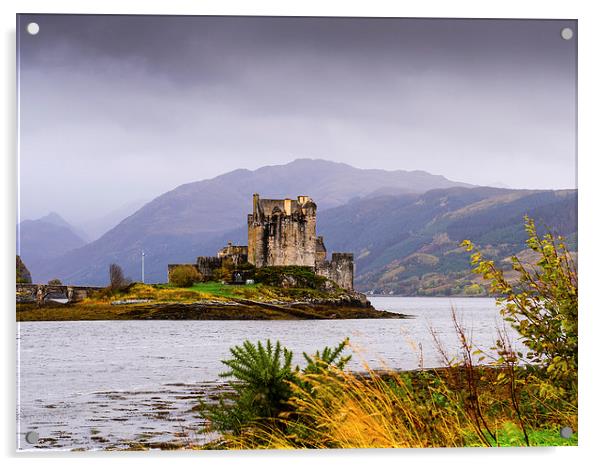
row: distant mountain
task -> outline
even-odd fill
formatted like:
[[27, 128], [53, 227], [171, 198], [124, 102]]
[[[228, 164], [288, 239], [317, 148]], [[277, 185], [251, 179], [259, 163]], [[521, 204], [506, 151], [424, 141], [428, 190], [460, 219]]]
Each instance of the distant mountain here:
[[49, 214], [34, 221], [40, 221], [38, 222], [48, 223], [59, 227], [63, 227], [68, 229], [72, 231], [75, 235], [79, 237], [85, 242], [90, 242], [90, 238], [86, 231], [77, 226], [71, 224], [61, 217], [58, 213], [54, 212], [50, 212]]
[[319, 234], [325, 236], [326, 246], [330, 251], [348, 251], [356, 253], [356, 288], [365, 291], [411, 295], [434, 295], [478, 293], [479, 289], [473, 286], [475, 278], [470, 271], [469, 254], [457, 246], [462, 240], [469, 239], [481, 247], [487, 257], [501, 261], [513, 254], [525, 253], [524, 215], [532, 216], [543, 231], [547, 226], [552, 231], [566, 237], [568, 245], [575, 249], [577, 238], [577, 190], [547, 191], [515, 190], [481, 187], [472, 189], [458, 188], [432, 190], [422, 194], [409, 194], [396, 196], [367, 197], [327, 211], [318, 217]]
[[124, 219], [133, 214], [143, 206], [147, 201], [139, 199], [125, 204], [117, 208], [102, 216], [83, 222], [81, 228], [85, 231], [85, 235], [92, 241], [97, 239], [117, 225]]
[[69, 251], [80, 247], [86, 244], [86, 240], [67, 222], [59, 215], [53, 212], [44, 217], [34, 220], [25, 220], [21, 222], [17, 230], [17, 249], [20, 253], [22, 261], [27, 264], [33, 281], [47, 280], [55, 277], [39, 274], [41, 270], [47, 270], [48, 263]]
[[140, 279], [141, 251], [146, 251], [146, 277], [148, 281], [166, 281], [166, 264], [193, 261], [197, 255], [214, 254], [226, 238], [246, 242], [246, 215], [251, 211], [251, 196], [256, 191], [266, 198], [273, 197], [280, 198], [308, 194], [318, 203], [320, 211], [345, 204], [351, 199], [366, 196], [378, 191], [401, 193], [422, 193], [432, 189], [471, 185], [454, 182], [440, 176], [421, 171], [404, 171], [366, 170], [323, 160], [299, 159], [285, 165], [267, 166], [253, 171], [240, 169], [211, 179], [182, 185], [156, 198], [128, 217], [97, 240], [47, 263], [40, 273], [43, 279], [58, 277], [66, 283], [83, 284], [106, 284], [109, 263], [116, 262], [135, 280]]

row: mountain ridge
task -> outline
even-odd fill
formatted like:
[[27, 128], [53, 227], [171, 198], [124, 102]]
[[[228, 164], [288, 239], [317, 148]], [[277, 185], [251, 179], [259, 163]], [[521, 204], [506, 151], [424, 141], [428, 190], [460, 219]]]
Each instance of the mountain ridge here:
[[149, 280], [166, 281], [166, 267], [168, 263], [193, 261], [197, 255], [214, 254], [216, 241], [229, 231], [235, 231], [246, 225], [246, 215], [250, 211], [252, 194], [259, 191], [263, 197], [288, 197], [309, 193], [322, 210], [344, 204], [351, 198], [364, 196], [384, 187], [413, 192], [421, 192], [434, 187], [471, 186], [464, 183], [453, 182], [440, 175], [431, 175], [423, 171], [359, 169], [347, 164], [319, 159], [298, 159], [286, 164], [261, 167], [255, 170], [239, 169], [209, 179], [183, 184], [151, 200], [92, 243], [66, 253], [61, 257], [50, 261], [34, 273], [44, 278], [57, 275], [64, 281], [88, 285], [105, 283], [109, 263], [116, 262], [122, 265], [126, 273], [139, 280], [141, 275], [140, 265], [142, 249], [146, 252], [146, 275]]

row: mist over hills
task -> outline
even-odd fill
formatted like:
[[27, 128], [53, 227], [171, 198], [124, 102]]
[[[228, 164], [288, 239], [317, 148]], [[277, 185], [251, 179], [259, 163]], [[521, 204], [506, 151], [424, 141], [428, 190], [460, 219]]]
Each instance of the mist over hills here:
[[[310, 195], [318, 204], [318, 234], [324, 235], [328, 251], [353, 251], [356, 256], [356, 281], [359, 289], [414, 294], [427, 293], [446, 293], [452, 286], [449, 277], [456, 273], [455, 286], [462, 286], [469, 265], [467, 255], [457, 251], [458, 240], [468, 238], [489, 244], [499, 257], [522, 249], [522, 216], [527, 213], [571, 234], [576, 233], [576, 191], [537, 191], [476, 187], [419, 171], [364, 170], [323, 160], [299, 159], [285, 165], [269, 166], [254, 170], [236, 170], [211, 179], [182, 185], [156, 198], [125, 219], [97, 240], [50, 258], [33, 267], [24, 259], [36, 282], [58, 277], [66, 283], [103, 285], [107, 283], [109, 264], [115, 262], [134, 280], [141, 279], [141, 251], [145, 251], [145, 273], [147, 282], [165, 282], [167, 263], [193, 262], [198, 255], [212, 255], [229, 240], [246, 245], [246, 216], [251, 210], [251, 198], [254, 191], [266, 198], [292, 197], [302, 194]], [[437, 274], [430, 285], [425, 281], [429, 274]]]
[[139, 209], [148, 201], [139, 200], [129, 201], [105, 214], [89, 220], [82, 222], [82, 230], [84, 230], [87, 237], [92, 241], [97, 239], [121, 222], [121, 221], [137, 211]]

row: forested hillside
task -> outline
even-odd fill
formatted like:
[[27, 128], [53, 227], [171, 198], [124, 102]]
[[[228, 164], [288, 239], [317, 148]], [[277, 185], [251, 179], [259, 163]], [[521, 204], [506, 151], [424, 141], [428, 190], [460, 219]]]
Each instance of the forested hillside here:
[[459, 245], [462, 240], [469, 239], [482, 248], [486, 256], [501, 261], [518, 252], [528, 261], [528, 251], [524, 251], [526, 236], [523, 226], [525, 214], [531, 216], [542, 229], [548, 228], [567, 237], [568, 245], [575, 250], [577, 234], [577, 190], [551, 191], [511, 190], [492, 188], [452, 188], [440, 190], [433, 190], [421, 195], [386, 196], [356, 200], [344, 206], [330, 210], [319, 218], [319, 231], [326, 239], [326, 246], [331, 251], [353, 251], [356, 256], [356, 286], [363, 291], [409, 295], [481, 294], [485, 291], [471, 273], [468, 255]]

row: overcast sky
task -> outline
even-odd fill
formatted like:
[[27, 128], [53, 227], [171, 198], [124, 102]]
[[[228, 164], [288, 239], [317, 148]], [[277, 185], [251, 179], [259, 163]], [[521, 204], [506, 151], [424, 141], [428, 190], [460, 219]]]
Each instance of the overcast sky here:
[[[21, 218], [35, 218], [55, 210], [76, 224], [103, 215], [132, 201], [152, 198], [183, 183], [204, 179], [238, 168], [252, 168], [310, 157], [345, 162], [360, 168], [424, 170], [459, 181], [529, 188], [575, 188], [576, 35], [569, 42], [560, 37], [562, 27], [577, 28], [575, 21], [507, 20], [442, 20], [386, 19], [23, 15], [19, 19]], [[36, 36], [27, 35], [25, 25], [35, 20], [41, 28]]]

